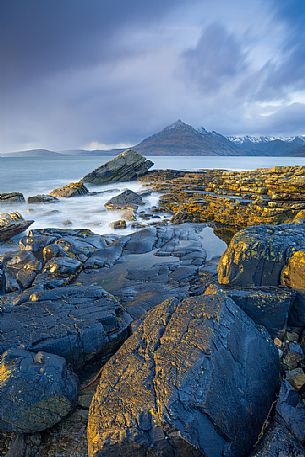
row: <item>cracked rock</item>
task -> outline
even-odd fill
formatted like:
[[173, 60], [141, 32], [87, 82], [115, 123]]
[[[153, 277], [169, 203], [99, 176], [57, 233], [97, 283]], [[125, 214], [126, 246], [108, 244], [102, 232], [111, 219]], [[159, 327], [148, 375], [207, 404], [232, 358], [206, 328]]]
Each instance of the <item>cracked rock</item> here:
[[90, 457], [143, 457], [168, 456], [243, 457], [251, 451], [267, 415], [279, 383], [279, 362], [276, 348], [265, 331], [258, 329], [250, 318], [230, 299], [222, 293], [205, 295], [185, 299], [180, 302], [174, 299], [167, 300], [149, 312], [143, 322], [112, 358], [103, 366], [99, 385], [91, 404], [89, 413], [88, 440]]

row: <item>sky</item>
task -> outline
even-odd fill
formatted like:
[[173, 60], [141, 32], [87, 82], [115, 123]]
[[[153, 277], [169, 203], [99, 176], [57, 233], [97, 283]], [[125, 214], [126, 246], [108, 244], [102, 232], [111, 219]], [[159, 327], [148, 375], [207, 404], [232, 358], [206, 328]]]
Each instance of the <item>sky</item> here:
[[108, 148], [134, 144], [149, 135], [180, 119], [196, 127], [202, 127], [228, 135], [305, 135], [305, 0], [37, 0], [0, 0], [0, 152], [37, 148], [60, 150], [80, 148]]

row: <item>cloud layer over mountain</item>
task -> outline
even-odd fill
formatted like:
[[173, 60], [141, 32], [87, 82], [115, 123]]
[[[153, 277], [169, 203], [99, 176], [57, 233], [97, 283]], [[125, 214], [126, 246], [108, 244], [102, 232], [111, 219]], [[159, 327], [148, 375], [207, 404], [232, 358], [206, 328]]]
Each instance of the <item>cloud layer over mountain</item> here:
[[221, 131], [226, 134], [252, 134], [293, 135], [305, 133], [305, 4], [303, 0], [250, 0], [246, 2], [239, 0], [157, 0], [153, 1], [137, 0], [130, 2], [123, 0], [62, 0], [58, 3], [51, 0], [1, 0], [0, 5], [0, 151], [44, 147], [59, 149], [82, 147], [90, 144], [134, 144], [147, 135], [178, 118], [182, 118], [194, 125]]

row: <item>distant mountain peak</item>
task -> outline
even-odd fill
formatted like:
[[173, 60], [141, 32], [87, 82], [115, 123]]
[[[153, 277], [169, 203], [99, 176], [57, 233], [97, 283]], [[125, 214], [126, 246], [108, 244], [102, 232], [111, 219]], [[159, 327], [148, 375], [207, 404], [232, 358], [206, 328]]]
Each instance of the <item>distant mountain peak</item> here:
[[177, 121], [164, 128], [164, 130], [178, 129], [181, 128], [193, 128], [188, 124], [179, 119]]

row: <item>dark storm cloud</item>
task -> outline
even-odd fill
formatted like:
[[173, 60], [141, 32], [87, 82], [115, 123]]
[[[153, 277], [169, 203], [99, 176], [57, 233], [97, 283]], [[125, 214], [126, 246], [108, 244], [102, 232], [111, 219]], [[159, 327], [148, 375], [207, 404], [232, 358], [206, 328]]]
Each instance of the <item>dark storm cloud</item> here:
[[54, 0], [0, 0], [0, 61], [1, 65], [0, 80], [1, 84], [24, 84], [27, 79], [39, 79], [44, 73], [51, 74], [57, 71], [62, 71], [68, 68], [83, 67], [94, 62], [111, 60], [132, 51], [121, 40], [120, 36], [126, 28], [131, 28], [140, 25], [152, 23], [165, 13], [174, 4], [180, 4], [174, 0], [155, 0], [151, 2], [146, 2], [142, 0]]
[[243, 50], [241, 44], [233, 34], [228, 32], [224, 26], [215, 22], [204, 29], [198, 42], [195, 47], [184, 52], [183, 56], [186, 70], [189, 75], [190, 79], [194, 80], [203, 91], [208, 90], [214, 90], [225, 84], [227, 80], [236, 77], [240, 72], [245, 71], [247, 66], [246, 59], [246, 54]]

